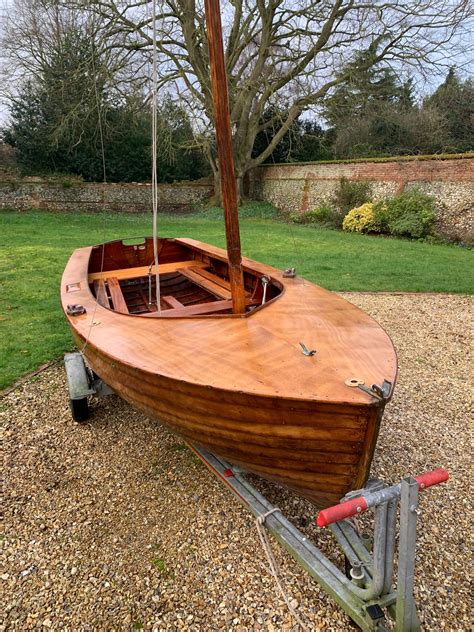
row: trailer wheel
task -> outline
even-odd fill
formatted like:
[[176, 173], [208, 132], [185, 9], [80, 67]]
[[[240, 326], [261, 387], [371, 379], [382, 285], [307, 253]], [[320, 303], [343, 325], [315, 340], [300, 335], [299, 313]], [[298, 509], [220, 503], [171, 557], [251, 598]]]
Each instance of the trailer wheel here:
[[89, 418], [89, 409], [88, 404], [87, 397], [80, 399], [70, 399], [70, 406], [73, 419], [78, 423], [82, 423], [86, 422]]

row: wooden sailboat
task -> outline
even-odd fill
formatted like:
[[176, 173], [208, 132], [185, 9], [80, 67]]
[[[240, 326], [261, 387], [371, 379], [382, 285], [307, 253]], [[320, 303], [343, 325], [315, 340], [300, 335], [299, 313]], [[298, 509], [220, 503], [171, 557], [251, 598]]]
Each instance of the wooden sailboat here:
[[[227, 251], [189, 239], [159, 239], [156, 244], [159, 261], [159, 275], [154, 266], [154, 238], [131, 243], [121, 240], [75, 250], [62, 277], [61, 301], [75, 339], [93, 369], [116, 393], [187, 440], [221, 456], [247, 470], [279, 482], [321, 506], [333, 504], [349, 490], [363, 486], [368, 476], [384, 406], [390, 397], [397, 370], [396, 354], [389, 336], [372, 318], [345, 300], [301, 278], [241, 257], [231, 136], [218, 0], [205, 0], [218, 149], [226, 225]], [[158, 277], [159, 305], [153, 301]]]

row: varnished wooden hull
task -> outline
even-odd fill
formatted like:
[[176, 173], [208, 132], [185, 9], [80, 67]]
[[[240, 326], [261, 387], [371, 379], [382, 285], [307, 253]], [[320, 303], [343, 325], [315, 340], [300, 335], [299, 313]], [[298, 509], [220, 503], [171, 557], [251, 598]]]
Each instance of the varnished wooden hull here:
[[[67, 317], [79, 348], [88, 339], [84, 352], [92, 368], [118, 394], [134, 406], [163, 423], [181, 437], [220, 455], [236, 465], [286, 486], [321, 507], [337, 502], [348, 490], [360, 487], [365, 483], [375, 447], [383, 406], [380, 401], [344, 384], [347, 378], [354, 377], [355, 364], [367, 383], [396, 380], [396, 358], [389, 338], [374, 321], [370, 321], [373, 343], [385, 358], [369, 361], [361, 351], [353, 364], [347, 357], [333, 358], [334, 366], [329, 374], [329, 357], [323, 358], [332, 345], [314, 342], [318, 351], [314, 358], [304, 357], [299, 346], [300, 339], [311, 345], [310, 331], [316, 323], [309, 314], [307, 303], [318, 289], [320, 311], [327, 310], [331, 294], [310, 283], [305, 303], [287, 328], [294, 346], [281, 341], [285, 294], [260, 311], [243, 318], [178, 319], [172, 323], [118, 314], [97, 305], [84, 282], [84, 262], [73, 256], [63, 276], [62, 297], [64, 306], [73, 301], [66, 288], [77, 282], [82, 286], [72, 296], [86, 306], [87, 314], [82, 317]], [[337, 355], [347, 334], [348, 323], [335, 311], [333, 354]], [[176, 352], [174, 358], [154, 362], [143, 354], [147, 344], [150, 355]], [[243, 350], [237, 348], [239, 340], [254, 364], [238, 363]], [[259, 270], [278, 276], [279, 271], [248, 261]], [[328, 379], [337, 385], [318, 383], [322, 364]], [[368, 317], [357, 309], [353, 320], [367, 323]], [[271, 338], [264, 330], [267, 319], [274, 319]], [[280, 274], [279, 281], [287, 287], [296, 287], [296, 281], [283, 279]], [[188, 365], [180, 371], [180, 363], [185, 357], [188, 344]], [[135, 358], [129, 338], [136, 335]], [[201, 373], [196, 369], [197, 353], [202, 360]], [[116, 333], [115, 328], [120, 328], [125, 341]], [[361, 337], [368, 335], [361, 325]], [[337, 306], [342, 299], [334, 296]], [[348, 338], [355, 340], [353, 331]]]

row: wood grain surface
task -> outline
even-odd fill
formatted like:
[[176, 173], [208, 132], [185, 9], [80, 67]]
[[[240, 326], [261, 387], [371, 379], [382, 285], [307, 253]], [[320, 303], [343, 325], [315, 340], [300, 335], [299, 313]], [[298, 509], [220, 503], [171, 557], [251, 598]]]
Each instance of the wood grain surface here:
[[[150, 267], [148, 266], [137, 266], [139, 267], [125, 268], [100, 272], [94, 272], [89, 274], [88, 278], [90, 282], [95, 280], [106, 279], [110, 277], [114, 277], [120, 280], [130, 279], [148, 275]], [[182, 261], [170, 263], [166, 263], [159, 265], [159, 270], [160, 274], [164, 274], [176, 271], [178, 268], [183, 269], [190, 267], [194, 268], [199, 267], [203, 267], [204, 263], [194, 260]], [[154, 264], [151, 268], [151, 274], [155, 275], [156, 268]]]
[[241, 250], [237, 200], [236, 177], [234, 165], [233, 147], [228, 96], [228, 89], [224, 53], [221, 18], [220, 0], [205, 0], [205, 14], [209, 56], [211, 90], [214, 110], [215, 135], [217, 147], [218, 161], [225, 225], [230, 281], [234, 313], [240, 314], [245, 312], [245, 303], [244, 286], [241, 259]]
[[[118, 313], [97, 303], [88, 283], [88, 277], [92, 248], [81, 248], [73, 253], [63, 275], [61, 293], [63, 308], [72, 301], [84, 305], [87, 314], [67, 317], [77, 343], [82, 347], [87, 338], [85, 354], [95, 372], [122, 397], [147, 414], [161, 421], [182, 437], [218, 454], [248, 470], [283, 484], [322, 506], [335, 502], [350, 489], [362, 486], [366, 480], [376, 442], [383, 406], [379, 400], [345, 384], [346, 379], [356, 377], [368, 385], [396, 379], [397, 359], [390, 337], [371, 317], [340, 297], [300, 278], [284, 279], [280, 270], [243, 258], [243, 268], [246, 274], [267, 275], [284, 290], [269, 303], [243, 316], [209, 315], [203, 317], [151, 318]], [[226, 251], [188, 239], [176, 239], [172, 247], [189, 259], [191, 250], [199, 261], [206, 255], [226, 263]], [[303, 355], [299, 342], [317, 351], [311, 358]]]

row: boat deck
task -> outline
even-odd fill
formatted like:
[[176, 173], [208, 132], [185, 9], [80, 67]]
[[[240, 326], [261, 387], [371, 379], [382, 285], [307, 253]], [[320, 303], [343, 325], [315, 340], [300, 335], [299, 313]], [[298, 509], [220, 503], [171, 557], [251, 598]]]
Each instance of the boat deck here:
[[[101, 348], [113, 359], [128, 364], [138, 363], [142, 370], [195, 384], [260, 395], [341, 403], [370, 404], [370, 398], [358, 389], [346, 386], [346, 379], [357, 378], [369, 385], [388, 379], [394, 384], [397, 368], [396, 354], [389, 336], [371, 317], [340, 297], [299, 277], [287, 280], [278, 269], [243, 258], [243, 264], [248, 304], [247, 313], [242, 315], [231, 314], [225, 286], [226, 254], [222, 249], [188, 239], [174, 239], [160, 261], [161, 280], [173, 279], [169, 288], [162, 292], [162, 311], [159, 317], [155, 306], [148, 306], [148, 266], [136, 266], [136, 256], [118, 254], [108, 257], [101, 269], [101, 248], [97, 247], [77, 249], [70, 260], [63, 276], [62, 295], [63, 308], [72, 303], [82, 303], [88, 312], [82, 316], [69, 318], [72, 329], [82, 342], [87, 338], [90, 344]], [[260, 280], [265, 275], [271, 280], [268, 302], [262, 306], [262, 286]], [[211, 266], [221, 279], [213, 283], [211, 291], [203, 272]], [[300, 342], [317, 352], [311, 357], [303, 355]], [[182, 261], [170, 261], [172, 255], [176, 259], [178, 251]], [[197, 275], [202, 275], [201, 286], [195, 280]], [[150, 348], [160, 349], [160, 353], [150, 353]]]

